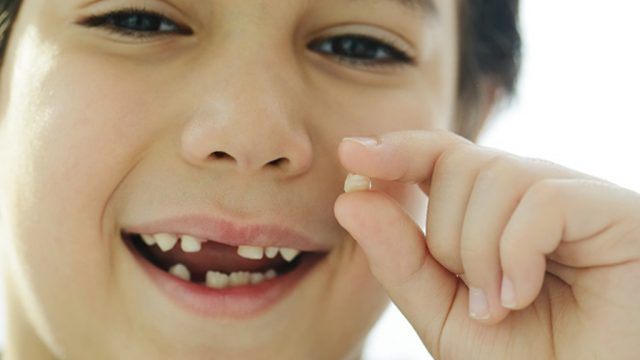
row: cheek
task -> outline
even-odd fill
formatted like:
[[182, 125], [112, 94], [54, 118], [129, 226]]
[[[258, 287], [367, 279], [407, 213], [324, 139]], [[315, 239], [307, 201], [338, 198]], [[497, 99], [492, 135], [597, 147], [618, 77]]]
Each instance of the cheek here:
[[[25, 52], [17, 51], [14, 62], [22, 64], [13, 71], [21, 74], [3, 77], [3, 90], [10, 86], [13, 91], [10, 96], [3, 94], [3, 104], [6, 114], [1, 123], [2, 160], [5, 170], [0, 175], [4, 238], [9, 239], [5, 258], [10, 259], [10, 269], [25, 293], [22, 299], [35, 299], [26, 311], [36, 317], [43, 317], [56, 328], [82, 329], [87, 317], [104, 316], [105, 302], [109, 300], [110, 253], [117, 236], [112, 222], [106, 216], [111, 195], [134, 162], [136, 151], [141, 145], [140, 135], [146, 131], [143, 119], [149, 118], [143, 112], [147, 107], [134, 96], [139, 90], [134, 79], [124, 80], [122, 75], [106, 71], [109, 67], [79, 59], [52, 57], [46, 67], [27, 57]], [[97, 319], [96, 324], [108, 323]]]

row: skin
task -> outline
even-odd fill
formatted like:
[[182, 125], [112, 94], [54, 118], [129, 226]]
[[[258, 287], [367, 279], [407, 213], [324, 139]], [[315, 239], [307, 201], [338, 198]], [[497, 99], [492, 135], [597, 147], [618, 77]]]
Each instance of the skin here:
[[[16, 26], [2, 72], [0, 140], [3, 169], [1, 179], [3, 262], [8, 283], [9, 331], [8, 358], [110, 358], [331, 359], [357, 357], [360, 342], [386, 303], [385, 291], [401, 309], [435, 357], [449, 359], [486, 358], [630, 358], [640, 353], [635, 340], [640, 332], [640, 316], [634, 296], [640, 291], [640, 201], [636, 193], [558, 166], [478, 147], [445, 130], [455, 109], [456, 31], [454, 2], [439, 0], [437, 21], [406, 12], [397, 5], [333, 0], [318, 2], [283, 1], [268, 7], [263, 1], [221, 2], [177, 2], [183, 21], [198, 29], [194, 38], [169, 37], [151, 44], [126, 44], [109, 35], [73, 25], [70, 21], [87, 12], [80, 1], [27, 0]], [[197, 318], [178, 309], [156, 292], [130, 258], [118, 236], [120, 226], [166, 215], [174, 208], [222, 214], [249, 221], [284, 221], [334, 247], [326, 261], [286, 300], [257, 319], [229, 321]], [[355, 67], [305, 50], [306, 41], [338, 24], [364, 22], [402, 34], [419, 58], [416, 65], [392, 69]], [[339, 195], [347, 171], [373, 177], [375, 190]], [[469, 288], [488, 297], [488, 319], [473, 306], [477, 319], [469, 318]], [[500, 296], [504, 275], [513, 280], [515, 297], [502, 306]], [[425, 219], [425, 197], [416, 197], [418, 190], [429, 196], [426, 238], [418, 227]], [[376, 136], [371, 146], [361, 139], [340, 140], [352, 136]], [[207, 155], [221, 150], [229, 155], [218, 160]], [[146, 1], [147, 7], [160, 6], [158, 1]]]
[[[392, 2], [332, 0], [319, 2], [289, 1], [151, 1], [25, 0], [14, 26], [0, 76], [0, 220], [8, 312], [7, 359], [169, 359], [345, 359], [358, 357], [365, 336], [389, 301], [387, 295], [371, 273], [363, 252], [334, 218], [333, 207], [347, 173], [340, 165], [337, 152], [341, 138], [356, 135], [377, 135], [397, 130], [447, 128], [455, 108], [457, 56], [456, 10], [452, 1], [437, 1], [438, 16], [428, 16]], [[261, 316], [244, 320], [204, 319], [181, 309], [159, 292], [135, 262], [120, 238], [120, 228], [185, 212], [207, 213], [248, 223], [282, 222], [333, 249], [327, 257], [288, 297]], [[311, 40], [353, 32], [394, 41], [415, 57], [415, 64], [378, 67], [352, 64], [306, 49]], [[174, 34], [140, 40], [77, 24], [86, 17], [133, 6], [160, 12], [192, 30], [191, 37]], [[381, 182], [377, 183], [418, 221], [423, 221], [427, 205], [417, 186]], [[215, 151], [227, 154], [220, 158], [208, 156]]]
[[373, 272], [437, 359], [577, 359], [590, 358], [635, 359], [639, 355], [640, 313], [637, 304], [640, 282], [640, 196], [634, 192], [548, 162], [523, 158], [476, 146], [453, 134], [444, 132], [410, 131], [390, 133], [372, 141], [344, 141], [340, 147], [340, 158], [347, 169], [370, 177], [403, 183], [417, 183], [429, 197], [429, 204], [426, 236], [384, 192], [374, 190], [341, 195], [335, 205], [336, 217], [364, 249]]

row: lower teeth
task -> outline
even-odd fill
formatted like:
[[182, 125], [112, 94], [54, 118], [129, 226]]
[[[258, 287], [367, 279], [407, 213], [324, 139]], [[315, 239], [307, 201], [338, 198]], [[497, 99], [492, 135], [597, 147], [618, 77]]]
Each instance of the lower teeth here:
[[[205, 282], [201, 284], [213, 289], [223, 289], [231, 287], [235, 287], [260, 284], [264, 281], [273, 279], [277, 276], [277, 272], [273, 268], [263, 273], [259, 272], [253, 272], [239, 271], [228, 274], [216, 271], [207, 271]], [[191, 275], [187, 267], [182, 264], [176, 264], [169, 269], [169, 273], [183, 280], [187, 281], [191, 281]]]

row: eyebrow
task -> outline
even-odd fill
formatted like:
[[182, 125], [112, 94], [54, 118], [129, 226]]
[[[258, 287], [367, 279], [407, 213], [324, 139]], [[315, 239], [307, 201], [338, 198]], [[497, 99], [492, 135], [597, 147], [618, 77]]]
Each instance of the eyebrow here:
[[[378, 2], [386, 1], [387, 2], [398, 4], [407, 9], [413, 11], [417, 10], [426, 15], [433, 15], [437, 14], [437, 8], [433, 0], [369, 0], [369, 2], [377, 1]], [[356, 0], [359, 1], [365, 1], [363, 0]]]

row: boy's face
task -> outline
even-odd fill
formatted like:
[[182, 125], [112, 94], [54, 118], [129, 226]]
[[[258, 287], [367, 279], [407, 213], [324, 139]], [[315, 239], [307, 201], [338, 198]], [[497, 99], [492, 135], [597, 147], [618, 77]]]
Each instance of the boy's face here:
[[[333, 217], [333, 204], [347, 176], [337, 160], [337, 145], [343, 137], [374, 135], [401, 129], [447, 128], [455, 107], [457, 58], [456, 1], [436, 0], [433, 8], [399, 0], [241, 1], [137, 0], [25, 0], [15, 23], [1, 74], [0, 107], [0, 217], [12, 331], [34, 342], [36, 336], [46, 344], [31, 345], [34, 352], [44, 345], [64, 358], [174, 358], [267, 359], [340, 358], [354, 352], [386, 304], [386, 297], [369, 272], [363, 254]], [[247, 260], [236, 254], [236, 245], [280, 246], [306, 250], [290, 265], [278, 254], [275, 259]], [[193, 235], [207, 240], [198, 253], [186, 253], [180, 248], [185, 236], [168, 252], [142, 242], [141, 234]], [[375, 184], [394, 196], [420, 222], [424, 221], [426, 201], [416, 188]], [[167, 21], [127, 14], [84, 22], [88, 17], [130, 8], [165, 14]], [[107, 28], [126, 26], [163, 31], [163, 35], [147, 38], [117, 34]], [[207, 269], [236, 274], [238, 284], [224, 288], [224, 278], [205, 287]], [[259, 285], [243, 285], [242, 269], [268, 276], [270, 268], [279, 274], [270, 281], [250, 276]], [[188, 283], [166, 272], [178, 262], [186, 265], [194, 282]], [[175, 23], [192, 35], [176, 33]]]

